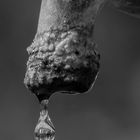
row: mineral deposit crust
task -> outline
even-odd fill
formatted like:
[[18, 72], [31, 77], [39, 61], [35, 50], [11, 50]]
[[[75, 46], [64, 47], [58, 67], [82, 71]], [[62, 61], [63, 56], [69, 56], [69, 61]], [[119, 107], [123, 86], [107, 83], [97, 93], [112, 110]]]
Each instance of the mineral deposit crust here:
[[[79, 0], [75, 1], [71, 0], [43, 0], [41, 10], [38, 29], [37, 33], [33, 42], [27, 49], [29, 56], [27, 64], [27, 69], [24, 81], [25, 84], [29, 90], [36, 94], [40, 101], [44, 99], [48, 98], [54, 93], [59, 92], [63, 92], [72, 94], [77, 93], [83, 93], [89, 90], [93, 84], [96, 78], [96, 76], [99, 70], [99, 62], [100, 56], [96, 49], [96, 45], [93, 39], [93, 35], [94, 23], [97, 12], [103, 0], [94, 0], [96, 1], [88, 0]], [[61, 6], [63, 2], [63, 7]]]

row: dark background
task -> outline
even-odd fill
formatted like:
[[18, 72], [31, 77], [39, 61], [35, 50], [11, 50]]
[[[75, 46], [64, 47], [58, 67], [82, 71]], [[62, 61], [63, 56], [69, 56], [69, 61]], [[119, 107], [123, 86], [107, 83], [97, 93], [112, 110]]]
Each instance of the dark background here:
[[[115, 9], [106, 6], [99, 15], [96, 22], [95, 33], [95, 39], [98, 44], [101, 55], [101, 67], [99, 75], [95, 85], [93, 89], [90, 93], [74, 96], [58, 94], [55, 95], [51, 98], [49, 106], [50, 115], [56, 128], [56, 134], [57, 140], [134, 140], [140, 140], [140, 19], [133, 18], [116, 11]], [[1, 0], [0, 3], [0, 140], [33, 140], [33, 131], [39, 116], [39, 106], [37, 98], [28, 91], [26, 89], [23, 84], [24, 75], [26, 70], [26, 62], [28, 58], [26, 47], [30, 45], [36, 32], [40, 7], [40, 0]]]

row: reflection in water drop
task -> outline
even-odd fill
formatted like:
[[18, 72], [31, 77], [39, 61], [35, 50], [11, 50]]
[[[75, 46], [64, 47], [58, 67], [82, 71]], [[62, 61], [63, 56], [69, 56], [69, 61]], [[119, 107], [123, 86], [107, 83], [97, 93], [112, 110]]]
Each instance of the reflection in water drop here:
[[46, 100], [43, 100], [41, 103], [41, 107], [40, 116], [37, 124], [35, 130], [35, 140], [54, 140], [55, 138], [55, 129], [48, 114], [48, 102], [50, 101]]

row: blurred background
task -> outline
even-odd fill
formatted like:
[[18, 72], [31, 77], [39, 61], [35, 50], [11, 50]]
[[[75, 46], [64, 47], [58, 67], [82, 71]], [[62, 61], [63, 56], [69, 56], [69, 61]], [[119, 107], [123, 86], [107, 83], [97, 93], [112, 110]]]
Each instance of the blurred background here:
[[[99, 50], [101, 54], [101, 67], [100, 72], [94, 87], [90, 93], [74, 96], [59, 94], [54, 95], [50, 100], [49, 109], [50, 116], [56, 128], [56, 139], [59, 140], [132, 140], [140, 140], [140, 20], [121, 13], [110, 7], [105, 6], [97, 18], [95, 29], [95, 39], [98, 44]], [[0, 0], [0, 90], [0, 140], [33, 140], [33, 132], [39, 116], [39, 104], [37, 98], [24, 87], [23, 81], [26, 68], [26, 62], [28, 58], [26, 47], [30, 45], [36, 33], [41, 0]]]

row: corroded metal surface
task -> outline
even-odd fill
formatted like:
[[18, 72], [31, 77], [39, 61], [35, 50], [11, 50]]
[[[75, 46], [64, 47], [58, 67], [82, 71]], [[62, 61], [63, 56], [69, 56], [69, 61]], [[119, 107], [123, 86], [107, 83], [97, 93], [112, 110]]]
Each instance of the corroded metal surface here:
[[33, 42], [27, 49], [29, 55], [29, 59], [27, 63], [27, 70], [24, 81], [26, 86], [34, 93], [36, 94], [40, 101], [46, 98], [49, 98], [52, 93], [59, 92], [64, 92], [72, 94], [77, 93], [83, 93], [89, 90], [92, 86], [96, 78], [97, 74], [99, 70], [99, 54], [96, 49], [96, 44], [93, 39], [93, 34], [95, 19], [98, 11], [105, 0], [48, 0], [43, 0], [42, 3], [37, 33]]
[[28, 52], [30, 55], [28, 62], [28, 66], [26, 76], [26, 81], [27, 85], [33, 93], [39, 94], [40, 98], [41, 98], [42, 94], [39, 92], [45, 92], [48, 96], [53, 93], [55, 92], [64, 91], [68, 91], [72, 93], [77, 92], [86, 92], [94, 81], [99, 68], [99, 55], [95, 50], [95, 43], [90, 39], [89, 39], [87, 34], [85, 32], [85, 34], [77, 28], [77, 31], [73, 30], [70, 30], [66, 32], [58, 31], [53, 31], [53, 33], [44, 32], [43, 34], [37, 36], [35, 42], [28, 48]]

